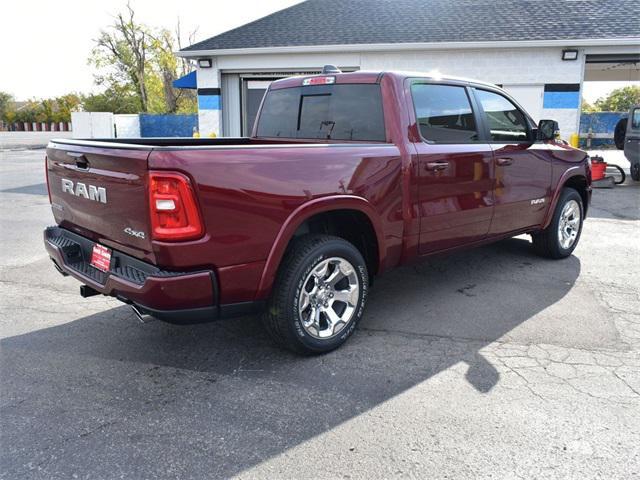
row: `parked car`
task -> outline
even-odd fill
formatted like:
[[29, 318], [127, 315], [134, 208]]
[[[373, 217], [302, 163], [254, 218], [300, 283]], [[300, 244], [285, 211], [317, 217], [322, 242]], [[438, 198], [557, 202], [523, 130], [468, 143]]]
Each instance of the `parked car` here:
[[194, 322], [261, 311], [266, 329], [279, 344], [299, 353], [322, 353], [340, 346], [353, 332], [363, 315], [372, 278], [394, 267], [432, 255], [530, 233], [536, 253], [556, 260], [569, 256], [578, 243], [591, 196], [590, 162], [585, 152], [556, 140], [558, 123], [544, 119], [537, 127], [528, 114], [504, 91], [488, 83], [416, 73], [376, 72], [340, 73], [330, 69], [320, 75], [274, 81], [264, 96], [251, 138], [200, 139], [54, 140], [47, 147], [46, 171], [52, 211], [57, 225], [44, 230], [45, 246], [59, 271], [82, 282], [81, 295], [109, 294], [133, 306], [137, 312], [173, 322]]

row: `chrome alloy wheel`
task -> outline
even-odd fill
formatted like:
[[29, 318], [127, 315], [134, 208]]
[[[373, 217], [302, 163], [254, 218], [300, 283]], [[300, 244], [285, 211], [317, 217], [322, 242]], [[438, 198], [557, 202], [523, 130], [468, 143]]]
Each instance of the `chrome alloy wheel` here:
[[580, 205], [574, 200], [570, 200], [564, 205], [559, 219], [558, 228], [558, 239], [561, 246], [565, 250], [570, 248], [575, 242], [579, 232], [580, 227], [581, 213]]
[[298, 312], [304, 328], [307, 333], [315, 338], [328, 339], [338, 334], [349, 322], [353, 318], [358, 302], [360, 290], [360, 283], [356, 270], [350, 262], [341, 257], [333, 257], [324, 260], [315, 266], [304, 281], [298, 300]]

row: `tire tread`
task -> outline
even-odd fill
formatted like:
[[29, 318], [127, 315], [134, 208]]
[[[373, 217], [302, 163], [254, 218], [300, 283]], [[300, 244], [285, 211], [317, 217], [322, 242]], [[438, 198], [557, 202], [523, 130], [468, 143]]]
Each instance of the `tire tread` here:
[[[561, 259], [567, 256], [560, 248], [557, 236], [557, 224], [562, 208], [569, 196], [575, 195], [581, 210], [581, 221], [584, 221], [584, 208], [580, 194], [574, 189], [570, 187], [565, 187], [561, 193], [551, 221], [547, 228], [536, 233], [532, 234], [532, 239], [533, 249], [536, 254], [543, 257], [554, 259]], [[579, 240], [580, 234], [579, 234], [571, 249], [572, 252]]]
[[295, 272], [308, 258], [313, 251], [324, 244], [337, 241], [344, 243], [344, 239], [334, 236], [322, 234], [309, 234], [294, 240], [293, 244], [288, 248], [275, 280], [272, 294], [268, 302], [266, 311], [263, 315], [263, 323], [270, 336], [277, 345], [300, 354], [312, 354], [316, 353], [302, 346], [291, 333], [288, 327], [286, 314], [289, 290], [294, 288], [298, 280], [295, 276]]

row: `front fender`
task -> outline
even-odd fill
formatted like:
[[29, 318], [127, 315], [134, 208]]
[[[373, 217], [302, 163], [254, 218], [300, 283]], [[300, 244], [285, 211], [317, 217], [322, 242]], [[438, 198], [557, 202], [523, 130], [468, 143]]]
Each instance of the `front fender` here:
[[[557, 183], [557, 187], [556, 187], [542, 226], [543, 229], [547, 228], [551, 222], [562, 190], [564, 186], [570, 179], [575, 177], [584, 178], [589, 188], [589, 179], [587, 174], [586, 174], [584, 166], [578, 165], [569, 168], [564, 172]], [[589, 205], [584, 205], [585, 212], [588, 206]]]
[[287, 247], [297, 229], [308, 219], [317, 214], [337, 210], [356, 210], [366, 214], [372, 224], [377, 239], [378, 247], [379, 271], [381, 271], [386, 257], [386, 251], [382, 224], [378, 214], [369, 202], [365, 198], [349, 195], [333, 195], [315, 199], [305, 203], [293, 211], [286, 220], [279, 231], [269, 253], [256, 294], [255, 299], [259, 300], [267, 298], [270, 293], [279, 267]]

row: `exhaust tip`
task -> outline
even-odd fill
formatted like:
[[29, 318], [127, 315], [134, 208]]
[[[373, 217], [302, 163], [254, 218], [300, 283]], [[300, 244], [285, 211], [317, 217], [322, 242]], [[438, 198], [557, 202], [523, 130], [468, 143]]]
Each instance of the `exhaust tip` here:
[[131, 304], [131, 308], [134, 314], [139, 321], [144, 324], [153, 321], [154, 319], [153, 317], [149, 315], [142, 312], [137, 306]]
[[53, 258], [51, 258], [51, 259], [54, 264], [55, 269], [63, 276], [65, 277], [68, 276], [68, 273], [63, 270]]

